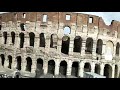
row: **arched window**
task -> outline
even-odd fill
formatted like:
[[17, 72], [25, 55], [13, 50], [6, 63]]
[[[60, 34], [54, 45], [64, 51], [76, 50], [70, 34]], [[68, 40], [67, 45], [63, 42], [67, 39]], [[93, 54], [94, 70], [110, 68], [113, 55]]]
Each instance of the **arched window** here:
[[18, 56], [17, 59], [17, 65], [16, 69], [21, 70], [21, 65], [22, 59], [21, 61], [21, 56]]
[[34, 42], [35, 34], [31, 32], [30, 34], [29, 32], [30, 42], [30, 46], [33, 46], [34, 48]]
[[11, 70], [12, 63], [12, 56], [9, 55], [8, 57], [9, 61], [8, 69], [9, 67]]
[[85, 49], [86, 54], [92, 54], [93, 44], [93, 39], [91, 38], [87, 38], [86, 43], [86, 51]]
[[20, 38], [20, 48], [23, 48], [24, 44], [24, 33], [21, 33], [19, 34]]
[[59, 74], [65, 76], [66, 76], [67, 68], [67, 62], [65, 61], [61, 61], [59, 70]]
[[7, 44], [7, 32], [3, 32], [4, 42], [4, 44]]
[[97, 42], [96, 53], [100, 55], [102, 54], [102, 49], [103, 41], [100, 39], [99, 38]]
[[111, 78], [112, 76], [112, 67], [108, 64], [106, 64], [104, 68], [104, 76], [106, 76], [106, 78]]
[[57, 35], [56, 34], [52, 34], [51, 36], [50, 47], [51, 48], [56, 48], [57, 50]]
[[22, 23], [20, 25], [21, 30], [24, 31], [25, 31], [25, 25], [26, 24]]
[[48, 60], [48, 73], [53, 74], [54, 76], [55, 68], [55, 64], [54, 60], [50, 60], [49, 62]]
[[91, 72], [91, 67], [90, 63], [85, 63], [84, 67], [84, 71], [87, 72]]
[[40, 47], [45, 47], [45, 40], [44, 33], [41, 33], [40, 36]]
[[64, 36], [62, 39], [62, 45], [61, 52], [65, 54], [69, 54], [69, 48], [70, 38], [68, 36]]
[[116, 49], [116, 55], [119, 56], [119, 50], [120, 44], [118, 43], [117, 42]]
[[73, 62], [72, 66], [72, 70], [71, 75], [77, 77], [78, 76], [79, 64], [78, 62]]
[[82, 40], [80, 36], [76, 36], [74, 40], [74, 47], [73, 51], [76, 52], [81, 52]]
[[71, 33], [71, 31], [70, 27], [66, 26], [65, 28], [64, 26], [64, 34], [66, 34], [66, 35]]
[[32, 60], [30, 57], [27, 57], [26, 60], [27, 60], [26, 71], [27, 71], [31, 72]]
[[11, 32], [12, 42], [13, 46], [15, 43], [15, 33], [13, 32]]

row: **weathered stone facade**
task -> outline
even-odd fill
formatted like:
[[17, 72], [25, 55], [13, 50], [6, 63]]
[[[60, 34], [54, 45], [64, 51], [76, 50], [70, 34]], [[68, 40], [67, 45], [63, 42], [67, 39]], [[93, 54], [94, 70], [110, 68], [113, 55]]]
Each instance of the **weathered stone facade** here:
[[[27, 72], [34, 73], [37, 69], [42, 70], [44, 74], [50, 73], [56, 75], [60, 75], [58, 74], [70, 76], [71, 75], [78, 77], [83, 77], [83, 72], [85, 71], [89, 71], [97, 73], [101, 75], [105, 75], [109, 78], [118, 78], [119, 76], [119, 68], [120, 48], [119, 50], [120, 44], [119, 45], [120, 39], [120, 22], [116, 21], [112, 21], [111, 25], [107, 26], [104, 22], [102, 18], [97, 16], [77, 13], [69, 12], [12, 12], [10, 13], [1, 14], [0, 17], [0, 57], [1, 55], [0, 61], [0, 65], [5, 68], [16, 69]], [[70, 31], [70, 32], [66, 34], [65, 30], [66, 26]], [[70, 18], [67, 20], [66, 14]], [[43, 18], [45, 19], [47, 20], [43, 20]]]

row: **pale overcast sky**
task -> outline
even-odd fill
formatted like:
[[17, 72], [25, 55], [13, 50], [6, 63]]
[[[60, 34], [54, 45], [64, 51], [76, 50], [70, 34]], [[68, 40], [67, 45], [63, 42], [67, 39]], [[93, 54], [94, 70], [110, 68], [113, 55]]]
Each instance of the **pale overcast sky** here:
[[[103, 18], [104, 22], [108, 25], [110, 25], [112, 20], [115, 20], [120, 21], [120, 12], [79, 12], [81, 13], [90, 14], [99, 16]], [[0, 12], [0, 13], [4, 13], [5, 12]]]

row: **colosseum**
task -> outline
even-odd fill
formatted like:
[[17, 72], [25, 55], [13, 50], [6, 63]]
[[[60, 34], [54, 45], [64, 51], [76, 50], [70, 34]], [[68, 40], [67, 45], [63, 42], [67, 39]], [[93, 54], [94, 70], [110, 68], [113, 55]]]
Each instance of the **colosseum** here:
[[106, 25], [102, 17], [97, 17], [99, 16], [78, 13], [70, 12], [9, 12], [11, 13], [6, 13], [0, 14], [0, 65], [1, 67], [13, 70], [18, 70], [24, 72], [31, 73], [35, 74], [36, 72], [37, 71], [45, 75], [49, 74], [57, 76], [61, 75], [62, 76], [66, 77], [71, 76], [83, 78], [83, 72], [93, 72], [107, 77], [108, 78], [119, 78], [119, 74], [120, 68], [119, 70], [120, 60], [119, 62], [120, 54], [120, 48], [119, 50], [120, 44], [119, 45], [120, 39], [120, 22], [118, 21], [113, 20], [110, 25]]

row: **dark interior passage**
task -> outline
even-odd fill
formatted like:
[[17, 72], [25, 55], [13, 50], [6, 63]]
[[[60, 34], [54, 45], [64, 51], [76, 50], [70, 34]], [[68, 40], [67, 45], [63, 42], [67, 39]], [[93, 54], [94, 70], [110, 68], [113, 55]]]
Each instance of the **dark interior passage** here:
[[45, 47], [45, 40], [44, 33], [41, 33], [40, 36], [40, 47]]
[[32, 60], [30, 57], [27, 57], [26, 60], [27, 60], [26, 71], [27, 71], [31, 72]]
[[78, 76], [79, 64], [78, 62], [73, 62], [72, 66], [72, 70], [71, 74], [72, 76], [76, 76], [77, 77]]
[[34, 42], [35, 34], [31, 32], [30, 34], [29, 32], [30, 42], [30, 46], [33, 46], [34, 48]]
[[20, 48], [23, 48], [24, 44], [24, 33], [20, 33], [19, 37], [20, 35]]
[[55, 68], [55, 64], [54, 60], [50, 60], [49, 62], [48, 60], [48, 73], [55, 75], [54, 74]]
[[13, 46], [15, 43], [15, 33], [13, 32], [11, 32], [12, 42]]
[[17, 65], [16, 69], [21, 70], [21, 56], [18, 56], [17, 59]]
[[59, 74], [62, 75], [66, 76], [67, 68], [67, 62], [65, 61], [63, 61], [60, 63]]
[[8, 57], [9, 61], [8, 69], [9, 67], [11, 70], [12, 63], [12, 56], [9, 55]]

